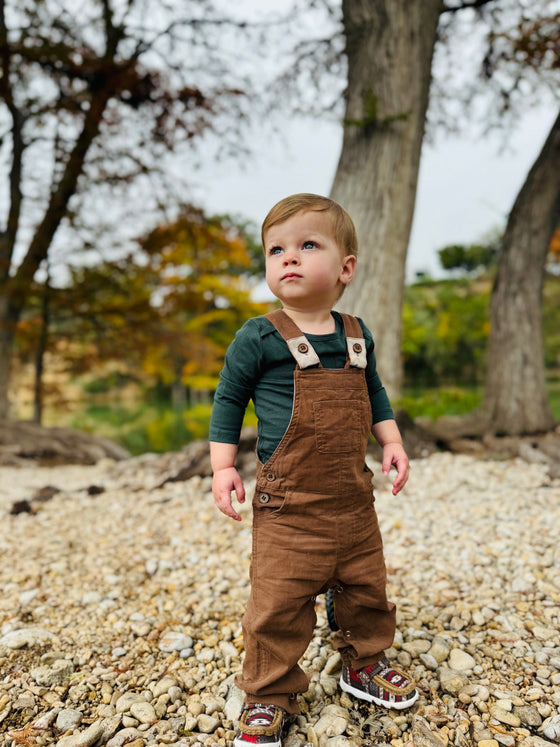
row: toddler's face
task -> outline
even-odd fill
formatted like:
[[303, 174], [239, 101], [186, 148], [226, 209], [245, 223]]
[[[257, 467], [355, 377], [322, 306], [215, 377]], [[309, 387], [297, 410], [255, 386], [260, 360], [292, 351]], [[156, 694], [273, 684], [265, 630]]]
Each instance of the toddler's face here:
[[266, 277], [268, 285], [274, 295], [286, 305], [302, 308], [332, 308], [341, 293], [342, 286], [349, 282], [353, 274], [355, 265], [355, 257], [349, 256], [345, 257], [336, 243], [333, 234], [330, 216], [325, 212], [308, 211], [298, 213], [282, 223], [272, 226], [264, 235], [264, 245], [266, 261]]

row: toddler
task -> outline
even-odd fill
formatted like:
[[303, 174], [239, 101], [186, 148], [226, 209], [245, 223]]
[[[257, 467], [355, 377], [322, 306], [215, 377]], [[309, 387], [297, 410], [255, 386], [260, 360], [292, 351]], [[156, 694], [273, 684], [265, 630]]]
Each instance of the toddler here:
[[243, 483], [234, 465], [245, 408], [252, 398], [258, 420], [257, 479], [253, 503], [253, 540], [250, 576], [251, 592], [243, 622], [245, 661], [236, 682], [246, 695], [234, 745], [280, 747], [285, 714], [299, 714], [297, 694], [308, 690], [308, 678], [298, 664], [312, 637], [315, 623], [315, 597], [333, 586], [335, 593], [335, 617], [339, 627], [333, 642], [343, 661], [340, 689], [358, 698], [390, 709], [411, 707], [418, 695], [412, 680], [388, 662], [383, 651], [392, 645], [395, 631], [395, 606], [386, 598], [386, 573], [381, 536], [374, 507], [372, 475], [364, 460], [371, 432], [383, 449], [382, 473], [387, 474], [393, 464], [397, 471], [392, 491], [395, 496], [407, 483], [409, 464], [389, 401], [377, 374], [371, 333], [361, 320], [332, 310], [356, 270], [357, 240], [352, 219], [338, 203], [319, 195], [297, 194], [280, 201], [269, 211], [262, 228], [267, 284], [283, 308], [247, 322], [237, 334], [227, 353], [214, 401], [210, 431], [214, 499], [218, 508], [233, 519], [241, 520], [232, 502], [232, 490], [241, 504], [246, 499]]

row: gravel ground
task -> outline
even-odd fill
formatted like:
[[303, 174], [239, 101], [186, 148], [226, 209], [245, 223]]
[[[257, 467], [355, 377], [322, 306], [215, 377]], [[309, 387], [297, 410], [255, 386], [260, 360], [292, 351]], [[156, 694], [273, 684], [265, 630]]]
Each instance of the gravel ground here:
[[[109, 745], [206, 747], [230, 745], [243, 696], [232, 682], [243, 655], [240, 621], [247, 595], [251, 540], [250, 507], [242, 506], [243, 523], [235, 523], [214, 510], [208, 477], [162, 484], [171, 471], [170, 457], [146, 456], [117, 463], [106, 460], [94, 466], [0, 468], [0, 743], [10, 747]], [[376, 473], [376, 503], [385, 544], [391, 598], [398, 604], [398, 633], [388, 656], [417, 679], [421, 695], [412, 710], [389, 712], [357, 702], [339, 691], [340, 659], [331, 646], [323, 598], [318, 599], [316, 632], [302, 663], [311, 675], [310, 690], [302, 697], [302, 715], [286, 726], [285, 747], [350, 747], [373, 744], [478, 747], [542, 747], [560, 742], [560, 481], [549, 478], [542, 465], [515, 460], [487, 461], [439, 452], [413, 463], [406, 492], [394, 499], [378, 465], [371, 465]]]

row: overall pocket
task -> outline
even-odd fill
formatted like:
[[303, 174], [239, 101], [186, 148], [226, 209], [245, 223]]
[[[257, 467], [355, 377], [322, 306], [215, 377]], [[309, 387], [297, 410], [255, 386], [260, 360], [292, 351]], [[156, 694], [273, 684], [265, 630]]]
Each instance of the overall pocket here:
[[360, 451], [364, 437], [363, 405], [362, 400], [339, 400], [317, 401], [313, 403], [313, 413], [317, 448], [319, 452], [329, 454], [340, 454]]

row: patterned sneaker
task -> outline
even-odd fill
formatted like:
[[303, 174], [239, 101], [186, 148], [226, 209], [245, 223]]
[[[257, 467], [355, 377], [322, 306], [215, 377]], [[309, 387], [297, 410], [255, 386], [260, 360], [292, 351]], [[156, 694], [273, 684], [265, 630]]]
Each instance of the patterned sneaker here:
[[233, 743], [235, 747], [248, 747], [252, 745], [265, 745], [265, 747], [281, 747], [281, 736], [285, 713], [283, 709], [274, 705], [254, 703], [244, 705], [240, 719], [237, 733]]
[[342, 690], [359, 698], [390, 709], [404, 709], [412, 705], [419, 697], [413, 681], [409, 680], [405, 674], [391, 665], [385, 656], [378, 663], [358, 670], [354, 670], [348, 667], [343, 667], [340, 683]]

